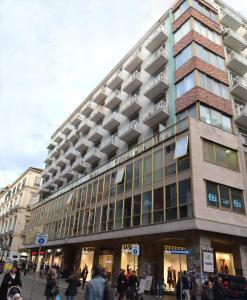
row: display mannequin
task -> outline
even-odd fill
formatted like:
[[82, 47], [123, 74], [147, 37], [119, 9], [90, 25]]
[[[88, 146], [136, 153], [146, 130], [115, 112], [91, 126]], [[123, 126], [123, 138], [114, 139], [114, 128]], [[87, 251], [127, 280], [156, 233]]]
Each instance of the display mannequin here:
[[176, 272], [172, 265], [168, 267], [167, 274], [167, 281], [169, 289], [174, 288], [176, 284]]
[[227, 263], [226, 265], [225, 259], [220, 259], [220, 273], [224, 274], [228, 274], [229, 270]]

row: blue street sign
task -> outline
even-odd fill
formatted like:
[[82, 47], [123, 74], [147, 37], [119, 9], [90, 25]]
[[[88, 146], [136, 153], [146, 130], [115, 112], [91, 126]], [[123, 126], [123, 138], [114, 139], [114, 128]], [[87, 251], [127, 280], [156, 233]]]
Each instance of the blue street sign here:
[[43, 246], [47, 244], [48, 236], [48, 234], [42, 234], [38, 233], [36, 236], [36, 239], [35, 244], [40, 245], [38, 246]]
[[191, 250], [169, 250], [164, 252], [168, 253], [166, 254], [170, 254], [183, 255], [191, 255]]

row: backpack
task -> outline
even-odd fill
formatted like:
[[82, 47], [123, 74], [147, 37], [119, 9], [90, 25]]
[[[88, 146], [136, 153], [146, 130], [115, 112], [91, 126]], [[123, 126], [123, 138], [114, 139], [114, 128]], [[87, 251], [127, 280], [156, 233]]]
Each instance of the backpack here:
[[103, 300], [112, 300], [114, 299], [113, 292], [113, 291], [109, 286], [107, 282], [105, 282], [104, 285], [104, 287]]

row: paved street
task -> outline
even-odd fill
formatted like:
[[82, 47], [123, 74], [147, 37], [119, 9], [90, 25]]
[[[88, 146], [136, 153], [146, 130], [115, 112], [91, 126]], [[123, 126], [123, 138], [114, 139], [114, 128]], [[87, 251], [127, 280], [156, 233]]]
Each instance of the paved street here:
[[[33, 293], [32, 300], [43, 300], [45, 299], [44, 295], [45, 285], [45, 280], [41, 279], [37, 276], [35, 284], [33, 289]], [[32, 276], [28, 276], [26, 277], [22, 276], [23, 290], [24, 299], [22, 300], [30, 300], [32, 284], [33, 283]], [[59, 282], [59, 287], [61, 300], [66, 300], [66, 298], [64, 294], [66, 287], [66, 283], [61, 278]], [[82, 300], [84, 299], [84, 295], [83, 291], [79, 288], [79, 292], [76, 300]], [[143, 300], [151, 300], [157, 299], [153, 296], [145, 295]], [[161, 299], [166, 300], [173, 300], [176, 298], [169, 296], [165, 296]], [[0, 282], [2, 282], [3, 275], [0, 275]]]

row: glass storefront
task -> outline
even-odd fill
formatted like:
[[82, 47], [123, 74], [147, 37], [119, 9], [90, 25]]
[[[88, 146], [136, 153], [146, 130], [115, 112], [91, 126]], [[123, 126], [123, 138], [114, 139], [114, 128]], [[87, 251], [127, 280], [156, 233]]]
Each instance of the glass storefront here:
[[62, 259], [62, 249], [56, 249], [56, 250], [53, 260], [52, 264], [57, 266], [61, 267]]
[[81, 256], [80, 267], [81, 272], [85, 266], [85, 264], [88, 268], [88, 272], [87, 281], [91, 280], [92, 276], [92, 271], [94, 255], [94, 250], [96, 250], [92, 247], [85, 247], [87, 248], [82, 248]]
[[235, 269], [234, 265], [233, 254], [232, 253], [220, 252], [216, 252], [216, 265], [217, 273], [229, 274], [230, 275], [235, 275]]
[[106, 273], [107, 273], [108, 280], [111, 282], [112, 270], [113, 264], [113, 260], [114, 256], [111, 254], [103, 254], [99, 256], [99, 265], [103, 268], [104, 268]]
[[135, 270], [137, 273], [138, 275], [138, 256], [136, 256], [132, 255], [131, 250], [132, 248], [132, 244], [124, 244], [123, 246], [122, 244], [121, 261], [121, 269], [123, 269], [126, 271], [130, 269], [133, 270]]

